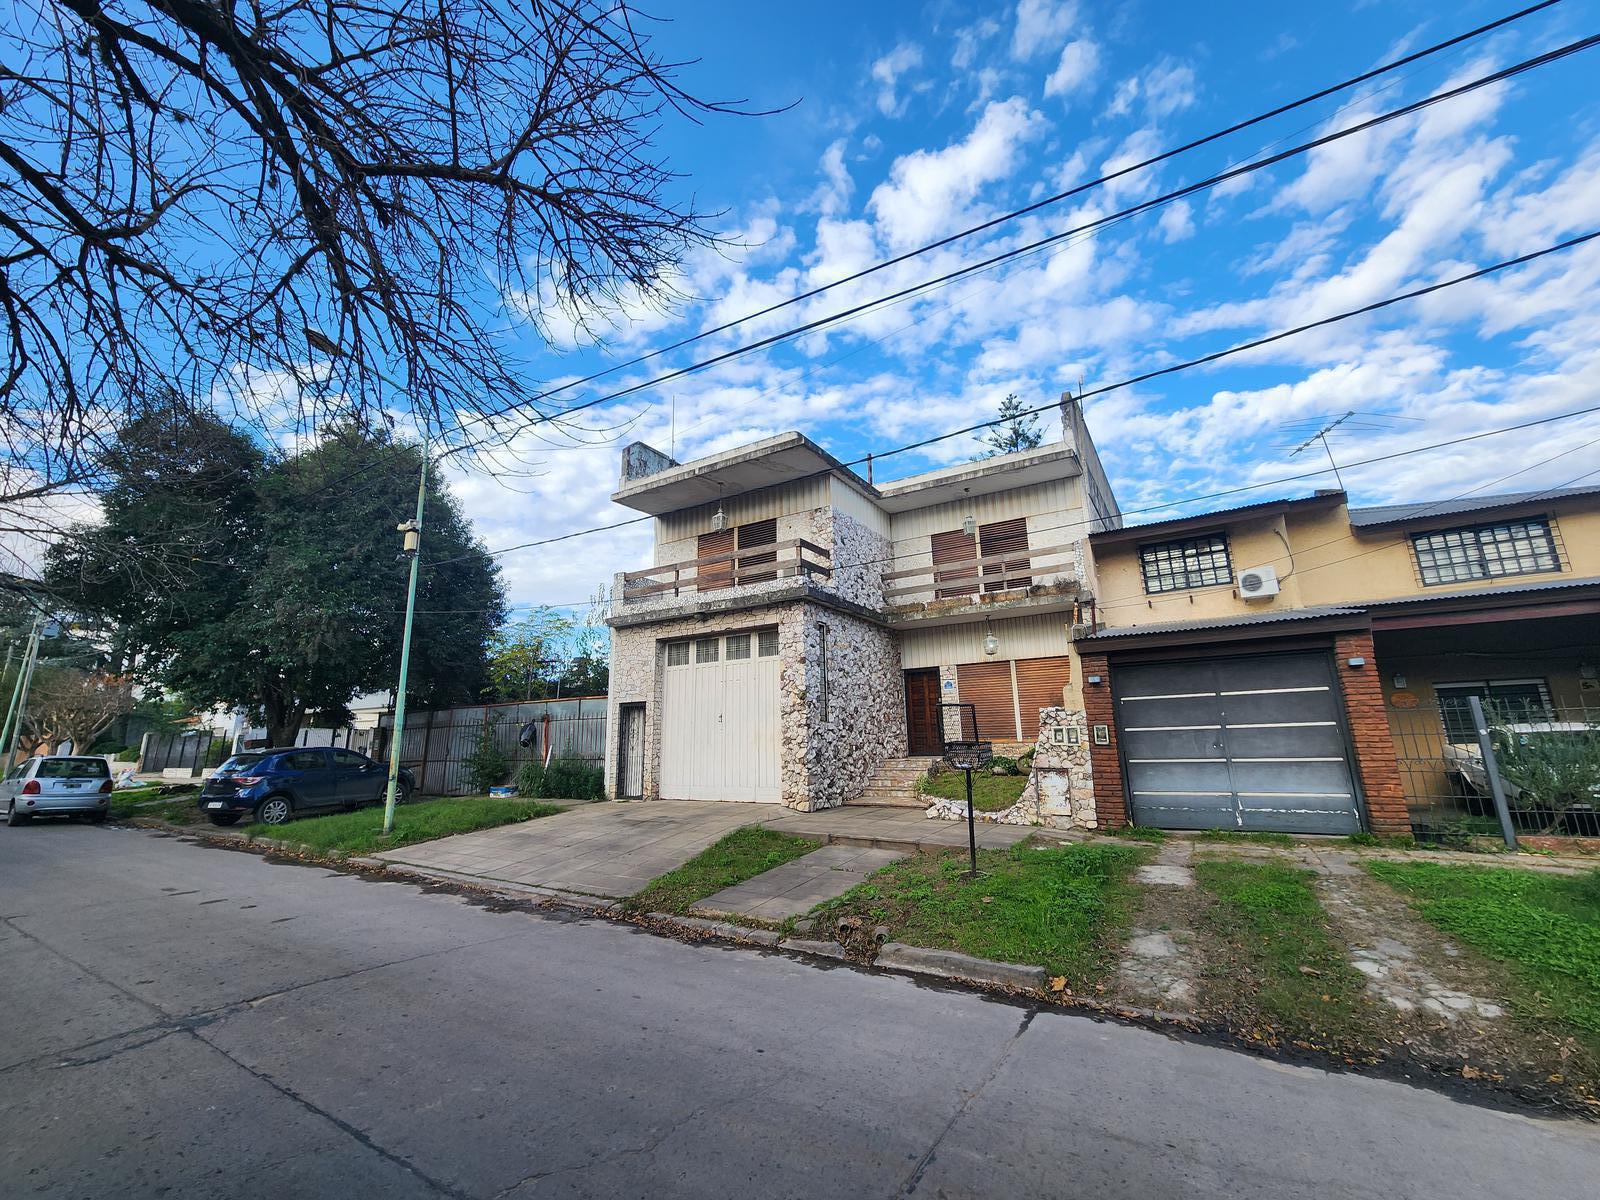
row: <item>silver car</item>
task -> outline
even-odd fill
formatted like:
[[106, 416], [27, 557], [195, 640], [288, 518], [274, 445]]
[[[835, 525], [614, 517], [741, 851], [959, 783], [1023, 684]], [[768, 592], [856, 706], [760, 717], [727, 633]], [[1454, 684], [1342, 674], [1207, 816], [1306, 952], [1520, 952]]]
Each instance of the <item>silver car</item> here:
[[8, 826], [22, 825], [38, 815], [83, 815], [93, 822], [103, 822], [108, 815], [113, 783], [107, 762], [104, 758], [81, 756], [42, 756], [31, 758], [14, 768], [0, 783], [0, 805], [5, 808]]

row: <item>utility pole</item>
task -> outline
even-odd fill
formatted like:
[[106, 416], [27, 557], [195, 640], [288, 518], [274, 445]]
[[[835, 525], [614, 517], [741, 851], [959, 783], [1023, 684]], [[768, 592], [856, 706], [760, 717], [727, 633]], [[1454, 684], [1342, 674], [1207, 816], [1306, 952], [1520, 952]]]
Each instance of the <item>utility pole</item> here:
[[[397, 532], [403, 533], [403, 552], [411, 557], [397, 692], [394, 699], [394, 721], [390, 751], [382, 832], [387, 835], [393, 831], [403, 738], [410, 653], [420, 561], [420, 541], [423, 525], [425, 495], [429, 461], [429, 450], [426, 421], [422, 425], [420, 451], [421, 463], [414, 519], [397, 526]], [[305, 326], [304, 332], [308, 344], [313, 348], [334, 357], [346, 357], [344, 349], [325, 333], [315, 327]], [[398, 391], [406, 390], [379, 371], [373, 371], [378, 378]]]
[[421, 448], [421, 466], [414, 519], [398, 526], [396, 530], [404, 535], [404, 551], [411, 559], [398, 684], [395, 700], [395, 713], [386, 792], [383, 833], [389, 835], [393, 827], [400, 767], [410, 655], [420, 561], [420, 540], [424, 517], [425, 494], [428, 468], [428, 446], [425, 436]]
[[[15, 708], [20, 686], [20, 668], [19, 677], [14, 686], [3, 728], [0, 732], [0, 747], [4, 747], [9, 736], [10, 726], [15, 714]], [[15, 642], [8, 644], [4, 669], [0, 671], [0, 684], [8, 676], [14, 655]]]
[[5, 751], [4, 767], [0, 774], [9, 774], [14, 762], [16, 747], [25, 718], [27, 701], [35, 668], [37, 664], [39, 645], [43, 629], [43, 617], [35, 620], [29, 643], [14, 691], [12, 706], [4, 731]]

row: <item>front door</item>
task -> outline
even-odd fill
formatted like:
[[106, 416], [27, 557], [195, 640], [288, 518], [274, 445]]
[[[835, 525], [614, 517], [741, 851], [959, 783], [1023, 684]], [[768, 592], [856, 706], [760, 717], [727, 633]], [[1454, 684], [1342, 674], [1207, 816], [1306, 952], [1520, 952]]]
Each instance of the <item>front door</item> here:
[[908, 739], [908, 752], [913, 755], [937, 755], [943, 752], [943, 731], [940, 704], [940, 676], [937, 668], [905, 671], [906, 707]]
[[640, 798], [643, 794], [644, 719], [645, 706], [641, 704], [621, 705], [619, 738], [620, 750], [618, 770], [617, 795], [623, 798]]

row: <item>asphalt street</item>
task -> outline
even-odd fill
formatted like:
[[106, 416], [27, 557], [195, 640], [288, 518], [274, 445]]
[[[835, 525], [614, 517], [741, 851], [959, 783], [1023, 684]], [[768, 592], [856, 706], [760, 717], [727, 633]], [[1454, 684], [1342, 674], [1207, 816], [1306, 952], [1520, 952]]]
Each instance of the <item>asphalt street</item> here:
[[601, 921], [488, 909], [413, 885], [282, 863], [145, 831], [41, 823], [0, 832], [0, 1194], [9, 1197], [890, 1197], [1467, 1197], [1590, 1196], [1600, 1169], [1596, 1127], [1493, 1111], [1399, 1083], [1292, 1067], [1151, 1032], [764, 952], [683, 943]]

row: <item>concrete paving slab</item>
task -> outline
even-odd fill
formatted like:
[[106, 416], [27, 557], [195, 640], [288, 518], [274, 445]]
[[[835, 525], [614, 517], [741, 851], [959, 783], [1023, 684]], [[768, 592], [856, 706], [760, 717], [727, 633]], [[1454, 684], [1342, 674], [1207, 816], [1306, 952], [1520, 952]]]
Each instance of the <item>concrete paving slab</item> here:
[[819, 904], [843, 894], [886, 865], [906, 856], [904, 852], [828, 845], [707, 898], [694, 906], [694, 911], [722, 915], [738, 915], [777, 921], [804, 914]]

